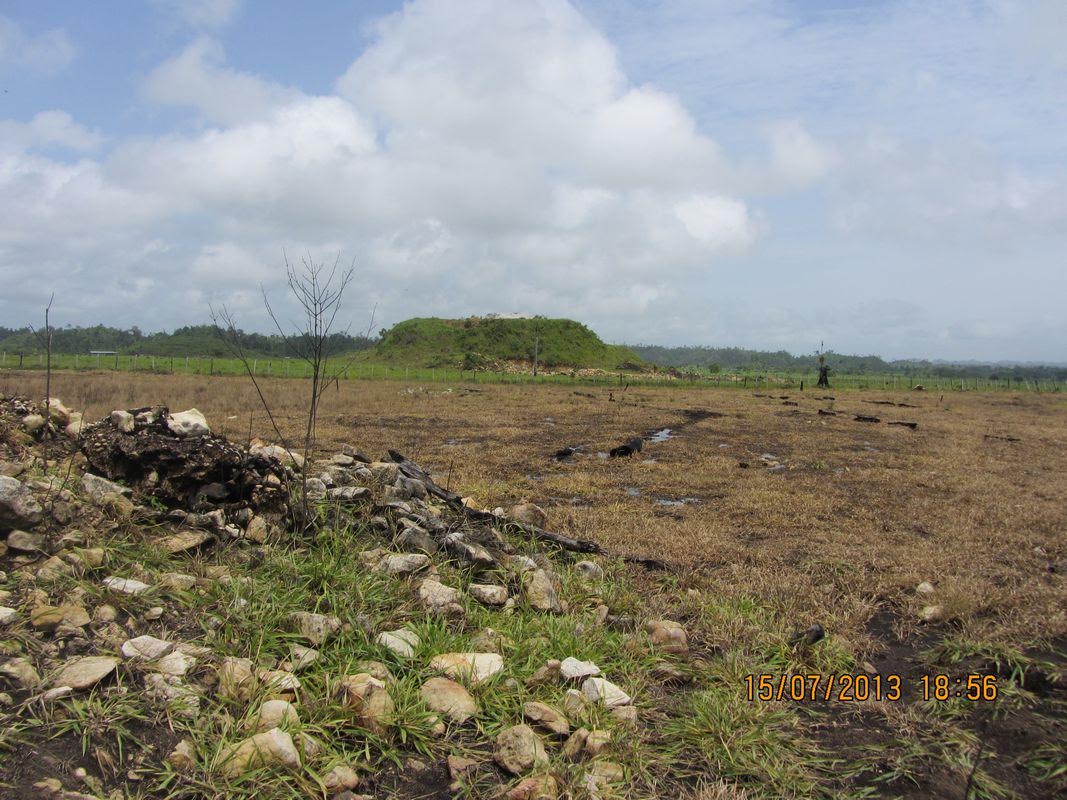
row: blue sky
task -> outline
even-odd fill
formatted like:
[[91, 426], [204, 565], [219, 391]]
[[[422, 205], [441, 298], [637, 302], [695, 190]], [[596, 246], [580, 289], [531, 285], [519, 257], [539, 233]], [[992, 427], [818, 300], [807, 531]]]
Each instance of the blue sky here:
[[360, 278], [348, 305], [353, 328], [365, 328], [376, 305], [376, 327], [416, 315], [461, 316], [501, 310], [581, 318], [611, 341], [750, 346], [810, 353], [822, 340], [839, 351], [925, 357], [1065, 361], [1067, 290], [1067, 5], [1057, 0], [946, 0], [942, 2], [487, 0], [292, 4], [227, 0], [77, 3], [40, 1], [0, 3], [0, 325], [35, 322], [51, 290], [56, 290], [55, 319], [74, 324], [107, 323], [153, 329], [203, 322], [210, 303], [229, 305], [246, 327], [265, 329], [258, 286], [280, 300], [284, 252], [354, 261]]

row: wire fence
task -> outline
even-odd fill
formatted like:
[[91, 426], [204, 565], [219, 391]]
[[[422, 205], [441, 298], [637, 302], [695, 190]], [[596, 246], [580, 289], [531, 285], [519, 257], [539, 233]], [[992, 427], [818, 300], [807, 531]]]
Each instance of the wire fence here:
[[[719, 387], [770, 391], [805, 389], [815, 390], [815, 369], [810, 374], [753, 370], [704, 374], [666, 370], [644, 373], [576, 370], [571, 372], [532, 373], [458, 369], [453, 367], [408, 367], [357, 362], [333, 364], [329, 370], [342, 369], [341, 378], [347, 380], [397, 380], [419, 382], [516, 384], [560, 384], [569, 385]], [[957, 377], [929, 375], [841, 374], [831, 375], [831, 388], [885, 390], [975, 391], [1061, 392], [1067, 390], [1067, 381], [1048, 379]], [[236, 358], [100, 354], [84, 355], [52, 354], [52, 370], [100, 371], [217, 376], [245, 375], [245, 366]], [[257, 377], [280, 378], [308, 378], [311, 373], [310, 366], [299, 359], [267, 359], [250, 360], [250, 366]], [[46, 355], [2, 352], [0, 356], [0, 370], [40, 370], [46, 367]]]

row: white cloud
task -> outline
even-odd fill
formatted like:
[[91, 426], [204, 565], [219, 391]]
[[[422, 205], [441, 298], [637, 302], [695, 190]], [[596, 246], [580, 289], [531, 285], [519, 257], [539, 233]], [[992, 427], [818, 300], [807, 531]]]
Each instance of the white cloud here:
[[151, 102], [162, 105], [195, 107], [211, 123], [233, 124], [265, 117], [281, 104], [299, 98], [300, 92], [252, 75], [243, 74], [225, 67], [225, 53], [219, 41], [203, 36], [195, 40], [176, 56], [162, 63], [149, 74], [142, 86], [142, 94]]
[[7, 69], [19, 69], [48, 75], [58, 73], [70, 64], [77, 55], [77, 49], [63, 29], [49, 30], [36, 35], [28, 35], [17, 22], [0, 14], [0, 71]]
[[[202, 34], [143, 78], [140, 96], [155, 105], [192, 110], [184, 133], [113, 139], [97, 151], [101, 138], [58, 110], [0, 126], [0, 270], [29, 270], [77, 298], [85, 314], [145, 325], [145, 309], [156, 308], [157, 326], [202, 320], [209, 302], [228, 302], [255, 328], [260, 280], [277, 291], [283, 250], [325, 259], [354, 257], [363, 275], [352, 309], [356, 320], [377, 300], [382, 324], [418, 313], [457, 315], [510, 309], [581, 318], [613, 339], [814, 347], [822, 335], [876, 350], [878, 337], [921, 354], [958, 327], [982, 348], [1010, 338], [909, 306], [918, 285], [940, 309], [960, 297], [961, 315], [1006, 292], [1047, 321], [1055, 292], [1026, 290], [1026, 286], [1064, 286], [1046, 242], [1061, 243], [1067, 219], [1067, 176], [1033, 122], [1062, 120], [1062, 112], [1036, 99], [1056, 82], [1000, 58], [1030, 34], [1009, 8], [1004, 43], [992, 42], [989, 15], [911, 3], [794, 19], [797, 9], [768, 0], [750, 5], [657, 3], [657, 29], [642, 6], [610, 6], [631, 28], [615, 33], [623, 51], [564, 0], [470, 0], [458, 14], [454, 2], [418, 0], [377, 22], [368, 43], [322, 97], [231, 66], [219, 39]], [[0, 304], [7, 319], [40, 304], [18, 285]], [[201, 31], [233, 18], [231, 11], [189, 19]], [[1014, 284], [1004, 291], [1001, 251], [1010, 253]], [[649, 51], [670, 62], [648, 67]]]
[[768, 136], [771, 148], [772, 166], [778, 177], [795, 185], [803, 186], [823, 178], [836, 164], [837, 156], [832, 147], [815, 139], [799, 120], [780, 121], [768, 129]]
[[166, 13], [181, 20], [186, 24], [194, 28], [217, 29], [225, 26], [231, 22], [236, 15], [241, 5], [241, 0], [153, 0], [153, 3]]
[[90, 130], [75, 122], [69, 114], [60, 110], [41, 111], [27, 123], [20, 123], [8, 120], [0, 122], [0, 153], [7, 149], [24, 150], [29, 149], [56, 146], [78, 151], [89, 151], [97, 148], [106, 140], [100, 133]]

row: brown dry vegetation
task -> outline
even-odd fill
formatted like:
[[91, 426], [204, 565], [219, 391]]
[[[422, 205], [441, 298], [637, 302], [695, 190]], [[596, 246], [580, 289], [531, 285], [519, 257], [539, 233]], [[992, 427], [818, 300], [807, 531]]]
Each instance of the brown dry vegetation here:
[[[646, 586], [649, 609], [687, 620], [692, 636], [707, 653], [752, 649], [758, 642], [821, 621], [835, 654], [823, 663], [858, 665], [868, 659], [881, 669], [916, 675], [931, 670], [923, 648], [955, 652], [961, 669], [979, 669], [1003, 654], [1039, 654], [1061, 668], [1067, 620], [1063, 572], [1067, 567], [1067, 397], [1057, 394], [836, 392], [832, 401], [819, 392], [791, 393], [790, 402], [736, 390], [614, 389], [557, 386], [455, 385], [352, 381], [329, 391], [320, 412], [320, 445], [329, 453], [348, 443], [377, 458], [391, 447], [427, 466], [437, 479], [488, 507], [529, 500], [545, 507], [555, 530], [596, 540], [614, 552], [661, 558], [673, 567], [667, 574], [633, 571], [632, 580]], [[93, 421], [111, 410], [166, 403], [173, 409], [200, 408], [217, 431], [239, 440], [250, 434], [274, 438], [250, 384], [238, 378], [61, 373], [53, 378], [53, 392]], [[862, 720], [845, 711], [816, 716], [807, 723], [827, 748], [872, 741], [888, 748], [918, 725], [910, 707], [883, 708]], [[992, 747], [1003, 763], [991, 774], [1023, 796], [1045, 796], [1016, 781], [1011, 726], [1063, 737], [1062, 682], [1042, 712], [1057, 723], [1010, 715]], [[263, 383], [285, 429], [297, 441], [308, 383], [274, 380]], [[629, 460], [596, 456], [629, 437], [665, 428], [676, 434]], [[700, 610], [688, 589], [732, 603], [756, 602], [760, 611], [748, 618]], [[0, 394], [43, 392], [43, 375], [6, 373], [0, 377]], [[930, 766], [913, 797], [961, 790]], [[929, 602], [944, 605], [947, 619], [933, 627], [918, 623], [918, 611]], [[559, 464], [551, 455], [564, 445], [583, 445], [586, 453]], [[787, 469], [771, 472], [759, 458], [772, 453]], [[921, 580], [937, 587], [932, 598], [915, 593]], [[918, 422], [917, 430], [886, 425], [894, 419]], [[878, 415], [880, 424], [854, 421], [855, 414]], [[863, 730], [852, 742], [840, 733]], [[833, 409], [837, 416], [820, 416], [817, 409]], [[915, 407], [874, 404], [886, 400]]]

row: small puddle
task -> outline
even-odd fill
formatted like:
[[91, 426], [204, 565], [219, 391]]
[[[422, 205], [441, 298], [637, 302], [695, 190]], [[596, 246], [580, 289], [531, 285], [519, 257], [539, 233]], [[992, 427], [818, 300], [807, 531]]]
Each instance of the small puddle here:
[[671, 428], [665, 428], [651, 434], [647, 440], [651, 443], [661, 443], [666, 441], [671, 438], [675, 438]]
[[654, 499], [654, 503], [660, 506], [675, 507], [693, 504], [698, 504], [701, 502], [699, 498], [691, 497], [685, 497], [677, 499], [662, 497], [658, 497]]

